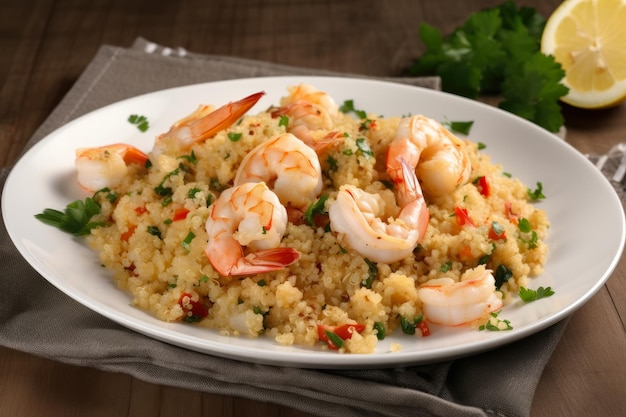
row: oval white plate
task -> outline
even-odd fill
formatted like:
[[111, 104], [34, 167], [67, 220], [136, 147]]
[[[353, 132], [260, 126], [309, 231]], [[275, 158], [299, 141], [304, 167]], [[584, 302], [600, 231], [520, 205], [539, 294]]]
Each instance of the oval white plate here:
[[[53, 132], [27, 152], [10, 173], [3, 193], [2, 210], [9, 234], [23, 257], [53, 285], [87, 307], [133, 330], [169, 343], [213, 355], [266, 364], [320, 368], [359, 368], [386, 367], [440, 361], [495, 348], [535, 333], [565, 318], [585, 303], [605, 282], [615, 267], [624, 246], [625, 226], [623, 208], [611, 185], [587, 159], [568, 144], [533, 124], [493, 107], [471, 100], [427, 89], [370, 80], [323, 77], [269, 77], [200, 84], [156, 92], [115, 103], [79, 118]], [[182, 323], [164, 323], [130, 305], [130, 296], [114, 286], [108, 273], [100, 267], [97, 256], [83, 242], [36, 220], [34, 215], [46, 208], [63, 209], [69, 202], [87, 197], [76, 185], [73, 165], [74, 149], [117, 142], [133, 143], [146, 151], [150, 149], [155, 135], [168, 130], [171, 123], [195, 109], [201, 103], [220, 105], [262, 90], [267, 93], [250, 112], [257, 112], [277, 103], [289, 86], [307, 82], [329, 93], [340, 103], [348, 99], [354, 100], [355, 107], [386, 116], [422, 113], [439, 121], [475, 121], [469, 139], [486, 144], [485, 152], [508, 172], [533, 188], [540, 180], [547, 198], [537, 204], [547, 212], [551, 225], [548, 239], [549, 255], [545, 273], [531, 281], [529, 287], [550, 286], [556, 292], [552, 297], [525, 304], [519, 300], [503, 309], [499, 318], [510, 320], [514, 330], [500, 332], [476, 331], [460, 328], [451, 329], [433, 326], [430, 338], [414, 338], [400, 334], [387, 337], [372, 355], [343, 355], [314, 348], [284, 347], [267, 338], [250, 339], [220, 336], [217, 332]], [[126, 121], [130, 114], [144, 114], [150, 122], [149, 132], [143, 133]], [[401, 352], [390, 353], [389, 348], [395, 342], [403, 345]], [[24, 199], [24, 190], [28, 190], [28, 199]]]

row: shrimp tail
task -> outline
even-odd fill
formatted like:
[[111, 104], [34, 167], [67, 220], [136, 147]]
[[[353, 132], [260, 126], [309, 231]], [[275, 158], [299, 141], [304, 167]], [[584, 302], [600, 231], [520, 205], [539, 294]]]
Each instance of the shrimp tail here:
[[284, 268], [296, 262], [300, 257], [300, 252], [292, 248], [277, 248], [258, 251], [243, 256], [243, 251], [239, 245], [234, 245], [238, 247], [231, 248], [233, 252], [216, 257], [211, 256], [207, 250], [207, 256], [218, 273], [224, 276], [231, 276], [252, 275], [260, 273], [276, 271]]
[[250, 108], [254, 106], [266, 92], [258, 92], [235, 102], [231, 102], [221, 107], [191, 123], [189, 126], [192, 135], [198, 142], [209, 138], [232, 125], [247, 112]]

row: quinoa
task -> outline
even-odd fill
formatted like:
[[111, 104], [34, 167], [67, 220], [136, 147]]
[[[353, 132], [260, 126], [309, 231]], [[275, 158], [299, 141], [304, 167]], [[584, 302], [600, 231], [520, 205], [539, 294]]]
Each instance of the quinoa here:
[[[328, 226], [328, 217], [324, 215], [343, 184], [351, 184], [379, 196], [389, 218], [399, 210], [385, 167], [386, 151], [402, 118], [368, 114], [365, 120], [341, 113], [335, 117], [330, 128], [315, 134], [320, 137], [330, 132], [341, 132], [341, 141], [320, 154], [324, 185], [321, 194], [328, 198], [315, 225], [302, 221], [289, 222], [280, 246], [297, 249], [301, 254], [298, 261], [279, 271], [238, 277], [223, 277], [213, 268], [205, 253], [208, 237], [205, 224], [214, 202], [224, 190], [232, 185], [239, 165], [246, 154], [259, 144], [286, 132], [287, 126], [269, 110], [246, 116], [227, 129], [181, 153], [160, 155], [158, 164], [151, 167], [132, 166], [127, 177], [114, 191], [119, 197], [113, 202], [99, 197], [103, 216], [111, 220], [107, 226], [92, 230], [87, 239], [105, 267], [109, 269], [117, 286], [132, 295], [132, 304], [165, 321], [181, 321], [215, 330], [226, 335], [245, 337], [268, 337], [283, 345], [335, 347], [342, 353], [372, 353], [383, 333], [401, 332], [402, 320], [427, 322], [418, 293], [419, 286], [433, 279], [448, 278], [458, 282], [466, 272], [483, 267], [493, 271], [504, 267], [513, 274], [508, 281], [498, 284], [503, 303], [511, 302], [532, 277], [541, 273], [548, 252], [544, 242], [549, 226], [545, 213], [534, 206], [529, 198], [526, 185], [509, 175], [472, 141], [464, 140], [471, 162], [470, 181], [448, 194], [437, 197], [425, 196], [430, 214], [429, 224], [424, 237], [410, 256], [392, 264], [374, 263], [343, 245]], [[351, 335], [339, 348], [324, 340], [324, 329], [332, 329], [352, 324]], [[490, 190], [487, 196], [477, 182], [482, 176], [488, 180]], [[522, 232], [517, 223], [520, 218], [528, 221], [532, 232]], [[459, 220], [459, 210], [463, 210], [472, 222], [464, 223]], [[424, 336], [423, 327], [418, 327], [414, 337]], [[493, 237], [494, 226], [501, 232]]]

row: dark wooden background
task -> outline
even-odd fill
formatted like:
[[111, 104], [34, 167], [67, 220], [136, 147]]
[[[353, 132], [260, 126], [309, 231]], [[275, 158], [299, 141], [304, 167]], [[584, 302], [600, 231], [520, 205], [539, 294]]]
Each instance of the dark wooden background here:
[[[427, 22], [447, 33], [466, 19], [469, 13], [501, 3], [493, 0], [378, 0], [343, 1], [323, 0], [233, 0], [180, 1], [130, 0], [0, 0], [0, 166], [8, 166], [15, 162], [27, 141], [68, 91], [102, 44], [128, 46], [138, 36], [172, 47], [180, 46], [195, 52], [237, 56], [300, 66], [381, 76], [398, 75], [424, 50], [416, 33], [420, 22]], [[197, 416], [296, 416], [302, 413], [278, 405], [149, 384], [129, 376], [67, 365], [0, 347], [0, 416], [177, 416], [183, 414]], [[595, 297], [574, 315], [541, 380], [533, 403], [532, 416], [622, 416], [626, 409], [626, 266], [622, 261], [613, 276]], [[564, 106], [569, 142], [583, 152], [605, 152], [616, 143], [626, 141], [626, 105], [601, 111], [583, 111]], [[547, 17], [559, 4], [557, 0], [525, 0], [517, 4], [532, 6]]]

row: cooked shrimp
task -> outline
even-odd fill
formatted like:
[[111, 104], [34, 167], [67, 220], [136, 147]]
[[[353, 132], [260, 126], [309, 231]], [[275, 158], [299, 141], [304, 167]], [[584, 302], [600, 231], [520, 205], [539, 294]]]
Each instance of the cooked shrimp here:
[[79, 185], [87, 191], [94, 192], [103, 188], [108, 187], [112, 188], [118, 185], [127, 174], [129, 164], [134, 163], [141, 165], [145, 165], [149, 156], [137, 148], [126, 144], [118, 143], [114, 144], [92, 148], [80, 148], [75, 151], [75, 164], [77, 171]]
[[461, 281], [456, 282], [450, 278], [441, 278], [429, 281], [418, 289], [418, 294], [423, 304], [424, 317], [433, 323], [448, 326], [454, 326], [473, 323], [481, 319], [485, 319], [489, 313], [499, 310], [502, 306], [502, 299], [496, 294], [495, 280], [491, 272], [483, 265], [467, 272], [462, 276]]
[[[293, 134], [310, 146], [314, 148], [324, 149], [331, 143], [336, 143], [340, 136], [334, 136], [332, 142], [328, 140], [327, 135], [334, 132], [328, 132], [333, 126], [333, 119], [338, 113], [338, 106], [332, 97], [328, 94], [308, 84], [304, 83], [290, 89], [290, 94], [284, 98], [281, 104], [282, 106], [271, 113], [272, 117], [277, 117], [283, 115], [289, 116], [288, 132]], [[322, 145], [318, 147], [317, 142], [323, 139]]]
[[320, 193], [323, 185], [321, 167], [316, 152], [292, 134], [287, 133], [278, 136], [257, 146], [245, 156], [240, 165], [233, 184], [238, 185], [248, 182], [266, 182], [277, 195], [284, 206], [305, 209]]
[[193, 144], [203, 141], [214, 136], [219, 132], [227, 128], [233, 124], [247, 112], [251, 107], [255, 105], [265, 92], [258, 92], [238, 101], [229, 103], [214, 110], [213, 106], [200, 105], [194, 112], [174, 123], [168, 132], [157, 137], [152, 153], [155, 160], [162, 154], [172, 154], [177, 155], [182, 151], [190, 149]]
[[416, 115], [402, 120], [396, 132], [396, 136], [389, 147], [387, 158], [387, 170], [393, 180], [393, 171], [397, 171], [397, 157], [403, 157], [415, 170], [425, 193], [432, 196], [444, 195], [454, 190], [468, 181], [471, 170], [471, 163], [463, 141], [454, 135], [443, 126], [434, 120], [421, 115]]
[[[279, 246], [287, 225], [287, 215], [277, 196], [262, 182], [257, 183], [247, 183], [225, 190], [215, 202], [206, 223], [206, 228], [208, 235], [208, 243], [205, 249], [206, 255], [216, 271], [225, 276], [246, 275], [278, 270], [286, 267], [299, 259], [299, 252], [291, 248], [280, 248]], [[246, 256], [244, 252], [245, 247], [250, 251]]]
[[331, 229], [337, 233], [341, 244], [349, 247], [370, 260], [375, 262], [392, 263], [403, 259], [409, 256], [424, 236], [428, 225], [430, 215], [413, 169], [405, 161], [400, 160], [400, 173], [396, 173], [396, 197], [400, 210], [396, 219], [392, 219], [387, 223], [380, 219], [381, 211], [381, 197], [377, 194], [370, 194], [349, 184], [343, 185], [338, 192], [336, 200], [330, 205], [329, 210]]

